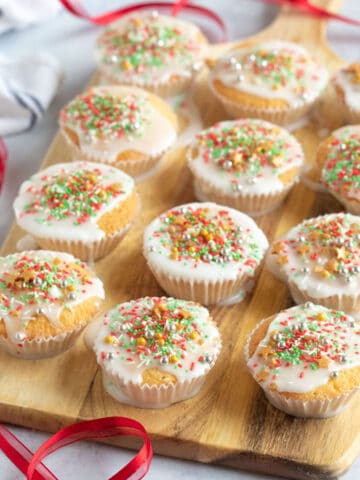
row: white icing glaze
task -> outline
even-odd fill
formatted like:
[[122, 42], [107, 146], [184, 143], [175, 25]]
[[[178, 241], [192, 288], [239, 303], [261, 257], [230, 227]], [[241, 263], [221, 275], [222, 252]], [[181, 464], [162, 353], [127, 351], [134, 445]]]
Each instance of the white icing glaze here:
[[[228, 52], [220, 58], [211, 73], [210, 80], [218, 79], [228, 86], [259, 97], [271, 99], [283, 99], [291, 106], [296, 108], [315, 100], [326, 86], [328, 78], [328, 72], [309, 53], [306, 49], [299, 45], [287, 42], [276, 41], [262, 43], [255, 46], [236, 49]], [[284, 79], [282, 83], [272, 80], [271, 74], [279, 69], [279, 76], [283, 75]], [[276, 59], [280, 54], [291, 60], [289, 66]], [[276, 66], [274, 70], [269, 67], [273, 62]], [[252, 68], [256, 65], [256, 71]]]
[[[190, 146], [188, 157], [188, 164], [191, 170], [196, 177], [206, 182], [219, 191], [235, 197], [246, 195], [263, 195], [283, 191], [286, 185], [278, 178], [285, 172], [294, 168], [302, 167], [304, 157], [301, 146], [293, 136], [289, 134], [286, 130], [264, 121], [255, 119], [241, 119], [239, 120], [221, 122], [201, 132]], [[233, 167], [229, 159], [230, 166], [226, 167], [222, 162], [233, 154], [242, 156], [242, 166], [238, 170]], [[274, 158], [274, 163], [279, 157], [279, 165], [272, 165], [271, 158]], [[257, 149], [266, 146], [266, 150], [257, 153]], [[228, 146], [231, 140], [231, 145], [238, 144], [235, 146]], [[221, 152], [220, 156], [215, 152]], [[193, 157], [195, 151], [198, 153]], [[211, 142], [211, 147], [207, 144]]]
[[[110, 166], [89, 162], [74, 162], [72, 163], [62, 163], [51, 166], [37, 173], [21, 185], [18, 195], [14, 203], [14, 209], [18, 224], [26, 231], [32, 235], [44, 238], [53, 238], [71, 241], [80, 241], [84, 243], [100, 240], [106, 236], [105, 232], [96, 224], [104, 214], [111, 211], [127, 199], [134, 191], [134, 180], [119, 169]], [[82, 171], [91, 172], [98, 177], [94, 187], [84, 193], [84, 206], [87, 199], [95, 196], [111, 185], [119, 185], [119, 194], [113, 196], [99, 206], [98, 210], [92, 212], [84, 222], [78, 223], [79, 215], [79, 210], [74, 207], [79, 201], [78, 190], [73, 194], [67, 194], [69, 185], [64, 183], [69, 176]], [[59, 193], [59, 196], [68, 202], [69, 206], [67, 210], [68, 214], [62, 218], [54, 216], [49, 220], [48, 219], [51, 214], [51, 208], [47, 202], [42, 202], [45, 193], [41, 190], [45, 186]], [[35, 202], [40, 205], [29, 211], [28, 206]], [[56, 187], [60, 175], [62, 186]], [[66, 200], [66, 194], [71, 196]]]
[[[131, 382], [137, 384], [143, 384], [142, 373], [149, 368], [158, 369], [176, 376], [178, 382], [187, 381], [204, 375], [215, 362], [221, 349], [221, 343], [219, 331], [213, 322], [209, 321], [209, 313], [207, 309], [193, 302], [163, 297], [147, 297], [118, 305], [104, 315], [101, 324], [97, 323], [95, 334], [93, 332], [88, 340], [94, 349], [99, 365], [122, 379], [125, 384]], [[160, 302], [175, 313], [169, 315], [165, 321], [160, 317], [154, 316], [153, 309]], [[179, 320], [177, 313], [182, 310], [190, 313], [190, 318]], [[145, 346], [138, 347], [136, 336], [147, 338]], [[159, 346], [155, 334], [161, 334], [165, 345]], [[196, 329], [197, 336], [193, 339], [187, 337]], [[175, 329], [177, 324], [182, 325], [182, 330]], [[177, 357], [177, 361], [172, 363], [171, 356]], [[110, 337], [114, 338], [114, 343], [106, 341]], [[136, 322], [137, 328], [133, 329], [133, 322]], [[162, 362], [163, 357], [167, 359], [167, 363]], [[203, 343], [198, 343], [199, 339], [203, 339]]]
[[[39, 250], [19, 253], [0, 258], [0, 292], [1, 296], [0, 309], [0, 318], [4, 321], [9, 340], [14, 344], [18, 344], [26, 338], [25, 330], [27, 322], [33, 319], [35, 314], [44, 314], [55, 326], [63, 309], [70, 309], [90, 298], [96, 297], [100, 300], [104, 298], [104, 291], [102, 283], [83, 263], [66, 253]], [[72, 264], [83, 265], [88, 281], [82, 281], [82, 275], [73, 268]], [[36, 273], [31, 280], [25, 281], [24, 277], [32, 271]], [[17, 283], [10, 289], [9, 282], [17, 278]], [[33, 284], [38, 281], [40, 285]], [[54, 265], [58, 270], [53, 270]], [[73, 290], [68, 290], [70, 285]], [[25, 268], [21, 266], [25, 262]]]
[[336, 86], [340, 87], [344, 94], [344, 100], [347, 106], [355, 111], [360, 112], [360, 82], [353, 82], [354, 73], [348, 70], [349, 67], [346, 68], [339, 70], [333, 78], [333, 82]]
[[[235, 280], [243, 275], [252, 277], [260, 263], [268, 246], [268, 242], [264, 234], [250, 217], [236, 210], [209, 202], [203, 203], [191, 203], [180, 206], [166, 212], [155, 219], [145, 230], [143, 251], [149, 265], [156, 270], [164, 271], [170, 276], [183, 278], [190, 281], [226, 280]], [[238, 262], [230, 259], [221, 263], [215, 261], [221, 257], [217, 254], [213, 261], [205, 261], [188, 257], [178, 260], [170, 259], [172, 243], [165, 219], [171, 212], [175, 212], [175, 216], [179, 216], [179, 211], [192, 212], [200, 208], [209, 210], [205, 216], [218, 226], [220, 212], [226, 212], [227, 217], [231, 219], [234, 226], [232, 231], [237, 231], [237, 246], [233, 248], [240, 256]], [[200, 229], [200, 224], [192, 227], [189, 232], [195, 232]], [[226, 233], [220, 227], [222, 238], [226, 239]]]
[[359, 159], [360, 151], [360, 127], [356, 125], [339, 128], [331, 133], [332, 143], [321, 173], [322, 181], [334, 196], [335, 196], [342, 202], [346, 199], [360, 201]]
[[[286, 277], [287, 281], [295, 284], [299, 290], [319, 300], [332, 296], [353, 295], [357, 296], [360, 289], [360, 254], [358, 234], [351, 234], [351, 237], [346, 237], [345, 232], [349, 230], [352, 223], [360, 226], [360, 217], [349, 214], [340, 213], [326, 215], [306, 220], [289, 231], [283, 238], [276, 241], [275, 245], [281, 243], [281, 248], [278, 255], [272, 251], [268, 255], [267, 264], [273, 272], [277, 268], [276, 276], [280, 278]], [[314, 250], [318, 252], [314, 261], [305, 254], [304, 256], [297, 252], [297, 248], [302, 245], [313, 245], [306, 238], [307, 234], [324, 222], [328, 224], [332, 222], [339, 226], [340, 237], [330, 236], [328, 240], [315, 242], [313, 250], [309, 249], [309, 254]], [[329, 261], [336, 258], [337, 253], [331, 256], [327, 251], [320, 251], [321, 247], [330, 248], [331, 252], [338, 248], [341, 255], [344, 248], [351, 248], [351, 259], [342, 267], [341, 262], [338, 268], [344, 268], [343, 271], [330, 272], [328, 276], [322, 273], [327, 267]], [[278, 256], [287, 258], [287, 262], [282, 264], [278, 262]]]
[[[264, 371], [269, 374], [261, 381], [261, 386], [266, 389], [273, 383], [278, 391], [283, 392], [306, 393], [328, 383], [331, 379], [331, 375], [336, 375], [341, 371], [360, 366], [360, 332], [359, 325], [350, 317], [341, 312], [330, 310], [322, 306], [309, 303], [291, 308], [280, 312], [271, 323], [264, 338], [259, 343], [252, 357], [248, 360], [247, 365], [254, 376]], [[267, 358], [261, 351], [269, 346], [277, 353]], [[277, 366], [270, 366], [266, 361], [273, 358], [281, 364]], [[298, 357], [303, 350], [305, 357]], [[279, 340], [273, 340], [277, 333]]]
[[[116, 86], [93, 87], [89, 91], [96, 95], [103, 96], [108, 94], [115, 98], [126, 98], [133, 97], [139, 100], [140, 104], [139, 115], [143, 120], [143, 124], [139, 129], [125, 134], [118, 138], [113, 137], [106, 135], [102, 138], [91, 136], [81, 128], [80, 124], [76, 123], [68, 124], [68, 122], [60, 118], [60, 125], [63, 129], [66, 127], [75, 131], [78, 136], [80, 144], [79, 146], [80, 150], [84, 155], [89, 157], [98, 161], [104, 161], [108, 163], [114, 163], [117, 159], [118, 155], [127, 151], [134, 151], [142, 153], [145, 156], [158, 156], [172, 146], [176, 139], [177, 133], [176, 129], [172, 123], [156, 108], [151, 104], [148, 98], [148, 93], [135, 87]], [[62, 111], [63, 112], [76, 101], [76, 98]], [[67, 139], [67, 133], [63, 130], [64, 135]], [[72, 144], [71, 140], [68, 141]]]
[[[95, 50], [95, 57], [99, 70], [120, 83], [129, 83], [141, 86], [166, 83], [173, 76], [189, 78], [193, 75], [192, 69], [194, 65], [198, 65], [202, 60], [207, 50], [207, 44], [199, 39], [200, 31], [195, 25], [172, 17], [161, 15], [154, 16], [148, 12], [130, 14], [125, 16], [109, 26], [102, 35], [98, 38]], [[140, 32], [144, 25], [148, 27], [176, 29], [181, 33], [177, 41], [169, 35], [164, 35], [163, 39], [157, 39], [157, 34], [151, 35]], [[130, 62], [125, 68], [121, 62], [129, 62], [130, 56], [129, 54], [122, 58], [124, 54], [132, 44], [132, 56], [138, 56], [138, 68], [132, 68]], [[158, 41], [163, 42], [157, 62], [151, 62], [151, 49]], [[117, 48], [113, 43], [109, 49], [105, 46], [110, 37], [124, 40], [122, 46]], [[129, 28], [132, 20], [139, 21], [138, 27], [129, 35]], [[166, 56], [166, 61], [161, 61], [162, 55]], [[144, 63], [144, 57], [149, 59]], [[169, 54], [172, 49], [174, 54]]]

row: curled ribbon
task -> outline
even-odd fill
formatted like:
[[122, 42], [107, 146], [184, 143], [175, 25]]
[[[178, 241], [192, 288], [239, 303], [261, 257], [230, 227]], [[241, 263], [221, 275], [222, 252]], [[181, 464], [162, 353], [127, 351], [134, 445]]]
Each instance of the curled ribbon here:
[[4, 179], [5, 169], [6, 164], [8, 155], [7, 149], [5, 144], [2, 138], [0, 136], [0, 192], [1, 190], [2, 184]]
[[27, 480], [59, 480], [42, 462], [43, 459], [57, 450], [63, 447], [82, 440], [96, 439], [117, 436], [134, 436], [144, 439], [143, 445], [133, 459], [108, 480], [140, 480], [145, 476], [149, 469], [151, 462], [153, 453], [151, 443], [148, 435], [143, 425], [132, 419], [124, 417], [107, 417], [99, 419], [76, 423], [61, 430], [52, 436], [45, 442], [40, 447], [34, 454], [4, 426], [0, 425], [0, 448], [9, 459], [20, 471], [26, 475]]
[[226, 28], [222, 18], [210, 9], [202, 6], [192, 5], [187, 1], [179, 0], [175, 2], [160, 2], [138, 3], [120, 8], [116, 10], [95, 16], [90, 16], [78, 1], [74, 0], [59, 0], [68, 11], [77, 16], [98, 25], [106, 25], [129, 13], [146, 8], [162, 8], [166, 7], [171, 9], [172, 16], [176, 16], [182, 8], [183, 9], [212, 21], [220, 30], [219, 42], [223, 42], [227, 40]]

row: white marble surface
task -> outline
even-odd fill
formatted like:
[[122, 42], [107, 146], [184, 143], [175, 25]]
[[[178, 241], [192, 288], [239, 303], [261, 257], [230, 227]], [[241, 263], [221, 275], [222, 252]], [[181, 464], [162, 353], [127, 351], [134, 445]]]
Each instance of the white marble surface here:
[[[34, 27], [18, 33], [10, 32], [0, 37], [0, 54], [11, 55], [19, 55], [35, 50], [45, 50], [56, 56], [64, 67], [64, 80], [55, 100], [41, 122], [30, 132], [6, 138], [10, 158], [6, 174], [6, 185], [0, 197], [0, 240], [2, 241], [13, 219], [11, 205], [19, 184], [37, 169], [57, 129], [57, 116], [59, 109], [85, 85], [94, 68], [92, 56], [92, 46], [99, 29], [73, 17], [64, 11], [56, 18], [39, 27]], [[129, 459], [131, 454], [125, 451], [92, 443], [83, 443], [64, 449], [49, 459], [48, 464], [61, 479], [81, 479], [94, 480], [107, 478]], [[196, 2], [213, 7], [226, 19], [230, 38], [239, 38], [254, 33], [269, 23], [276, 14], [276, 8], [253, 0], [205, 0]], [[152, 480], [165, 478], [173, 480], [201, 480], [264, 479], [269, 477], [254, 475], [223, 468], [155, 456], [147, 479]], [[329, 41], [336, 52], [351, 61], [359, 56], [360, 28], [347, 26], [332, 21], [328, 33]], [[18, 428], [10, 427], [33, 451], [47, 438], [46, 434]], [[21, 480], [25, 478], [0, 454], [0, 480]], [[344, 4], [343, 13], [360, 19], [360, 1], [348, 0]], [[104, 3], [99, 0], [84, 1], [82, 3], [98, 8], [108, 8], [124, 4], [118, 0], [108, 0]], [[343, 478], [347, 480], [356, 480], [360, 478], [360, 461], [358, 460]]]

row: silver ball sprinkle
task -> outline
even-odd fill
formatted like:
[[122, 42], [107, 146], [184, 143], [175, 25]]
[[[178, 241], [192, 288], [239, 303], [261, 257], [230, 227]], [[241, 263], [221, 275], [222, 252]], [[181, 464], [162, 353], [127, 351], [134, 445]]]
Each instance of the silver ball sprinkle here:
[[165, 44], [163, 40], [161, 39], [160, 38], [157, 42], [157, 46], [161, 48], [162, 46], [163, 48]]
[[42, 315], [46, 314], [45, 313], [45, 310], [43, 308], [39, 307], [37, 310], [37, 314]]
[[347, 149], [347, 145], [343, 143], [341, 144], [340, 145], [340, 150], [346, 150]]
[[181, 214], [185, 214], [187, 212], [187, 208], [185, 207], [181, 207], [180, 206], [179, 211]]
[[243, 188], [243, 186], [241, 184], [237, 183], [233, 183], [232, 186], [232, 190], [235, 192], [240, 192]]
[[359, 241], [360, 239], [360, 234], [358, 233], [357, 233], [352, 237], [356, 240]]
[[221, 264], [223, 264], [224, 263], [224, 259], [222, 257], [218, 257], [217, 256], [216, 263]]
[[347, 283], [351, 283], [352, 282], [352, 278], [350, 276], [346, 276], [345, 278], [345, 282]]
[[354, 328], [355, 326], [355, 321], [354, 320], [350, 320], [349, 323], [350, 328]]
[[292, 331], [296, 331], [298, 328], [299, 327], [295, 324], [292, 324], [290, 328], [291, 328]]
[[76, 299], [76, 295], [72, 292], [71, 292], [67, 295], [67, 299], [70, 300], [74, 300]]
[[321, 341], [322, 344], [325, 345], [329, 345], [330, 343], [329, 339], [325, 338], [322, 338]]
[[262, 68], [263, 67], [267, 67], [268, 65], [268, 61], [266, 60], [262, 60], [261, 63]]
[[304, 307], [307, 308], [311, 308], [312, 307], [312, 303], [310, 302], [305, 302]]
[[354, 274], [355, 273], [360, 273], [360, 266], [357, 265], [353, 267]]
[[286, 344], [285, 342], [281, 341], [277, 344], [278, 348], [285, 348]]
[[330, 373], [330, 377], [333, 378], [337, 378], [339, 374], [337, 371], [333, 371]]
[[227, 169], [231, 168], [233, 164], [232, 163], [230, 160], [226, 160], [223, 164], [223, 166], [226, 170]]
[[235, 65], [234, 63], [234, 69], [237, 71], [241, 71], [242, 69], [242, 65], [240, 63], [236, 63]]
[[149, 247], [149, 252], [155, 252], [155, 248], [153, 245]]
[[347, 358], [346, 355], [342, 354], [341, 356], [340, 354], [340, 361], [341, 363], [345, 363], [347, 362]]
[[40, 286], [42, 282], [40, 278], [39, 277], [35, 277], [33, 282], [35, 286]]
[[231, 65], [235, 65], [237, 63], [237, 59], [235, 57], [231, 57], [228, 59], [228, 63]]
[[109, 61], [112, 63], [118, 63], [119, 59], [120, 58], [116, 55], [112, 55], [109, 57]]
[[229, 255], [227, 255], [223, 257], [224, 261], [224, 262], [228, 263], [232, 261], [232, 257]]
[[212, 258], [209, 254], [203, 254], [205, 255], [201, 255], [203, 256], [201, 257], [203, 261], [208, 262], [210, 262]]
[[20, 342], [23, 342], [26, 338], [26, 334], [23, 332], [17, 332], [15, 335], [15, 339]]
[[243, 82], [245, 77], [243, 76], [245, 75], [239, 74], [236, 78], [239, 83]]
[[276, 333], [274, 336], [274, 338], [277, 342], [281, 340], [282, 336], [280, 333]]
[[120, 323], [119, 330], [122, 332], [126, 332], [128, 328], [128, 325], [126, 323], [122, 323], [121, 325]]
[[301, 271], [304, 273], [310, 273], [310, 268], [308, 267], [303, 267]]
[[306, 242], [305, 241], [305, 237], [301, 235], [298, 237], [298, 241], [302, 243]]
[[254, 54], [250, 54], [249, 59], [252, 63], [253, 62], [256, 60], [256, 55]]
[[61, 289], [62, 288], [66, 288], [67, 284], [66, 280], [62, 280], [60, 284]]
[[258, 180], [256, 177], [252, 177], [248, 179], [247, 182], [249, 184], [256, 184]]
[[197, 62], [192, 65], [192, 68], [193, 72], [199, 72], [201, 69], [203, 65], [201, 62]]
[[183, 239], [186, 241], [192, 240], [190, 239], [192, 238], [190, 233], [186, 233], [183, 235]]
[[302, 321], [302, 322], [299, 323], [299, 329], [301, 330], [305, 330], [306, 326], [306, 323]]
[[170, 219], [167, 217], [166, 216], [163, 220], [163, 221], [165, 224], [169, 224], [170, 223]]
[[160, 364], [165, 365], [169, 363], [169, 361], [168, 357], [164, 357], [166, 356], [160, 358]]
[[106, 353], [106, 359], [108, 360], [112, 360], [114, 358], [114, 354], [113, 352], [110, 352]]
[[138, 130], [140, 128], [140, 124], [138, 122], [134, 122], [133, 125], [132, 124], [134, 130]]

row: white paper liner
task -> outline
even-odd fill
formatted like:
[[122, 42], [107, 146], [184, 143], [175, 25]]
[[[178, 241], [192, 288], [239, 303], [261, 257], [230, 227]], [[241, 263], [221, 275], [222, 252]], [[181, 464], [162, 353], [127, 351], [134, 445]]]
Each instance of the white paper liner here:
[[114, 372], [102, 370], [103, 380], [103, 384], [106, 391], [119, 402], [131, 405], [140, 408], [153, 408], [158, 409], [167, 407], [174, 403], [191, 398], [197, 394], [204, 383], [207, 371], [201, 376], [192, 380], [179, 382], [173, 385], [167, 385], [155, 386], [143, 385], [131, 382], [126, 383]]
[[107, 74], [103, 72], [100, 72], [100, 85], [127, 85], [132, 87], [136, 87], [144, 89], [161, 97], [165, 98], [169, 96], [177, 95], [185, 91], [190, 85], [193, 79], [194, 75], [184, 76], [179, 76], [173, 77], [166, 82], [149, 83], [131, 82], [118, 81], [117, 78]]
[[[326, 418], [334, 416], [340, 413], [346, 406], [351, 399], [356, 393], [360, 387], [353, 389], [346, 393], [338, 396], [326, 399], [311, 399], [306, 401], [296, 398], [288, 398], [280, 392], [271, 389], [258, 382], [257, 382], [264, 392], [267, 399], [274, 407], [279, 409], [292, 416], [307, 418]], [[265, 318], [259, 322], [253, 330], [248, 334], [244, 348], [244, 354], [246, 365], [250, 358], [249, 349], [251, 337], [260, 326], [269, 321], [269, 318]], [[248, 371], [252, 374], [251, 370]]]
[[181, 278], [180, 276], [172, 276], [148, 263], [150, 269], [163, 290], [170, 296], [183, 299], [190, 300], [206, 305], [211, 305], [216, 304], [237, 294], [251, 277], [243, 275], [235, 280], [225, 280], [207, 279], [202, 281], [198, 281]]
[[119, 243], [128, 231], [132, 223], [131, 222], [119, 232], [111, 235], [105, 235], [101, 240], [86, 242], [66, 240], [51, 238], [34, 237], [35, 241], [44, 249], [56, 251], [60, 251], [69, 253], [85, 262], [91, 262], [99, 259], [109, 254]]
[[27, 359], [40, 359], [55, 356], [62, 353], [71, 348], [87, 324], [85, 323], [76, 329], [71, 331], [60, 334], [52, 337], [35, 339], [33, 340], [26, 340], [17, 344], [14, 344], [7, 338], [0, 336], [0, 347], [8, 353], [18, 358]]
[[343, 311], [346, 313], [350, 314], [354, 312], [358, 312], [360, 309], [360, 294], [356, 295], [333, 295], [326, 297], [314, 297], [310, 295], [307, 291], [300, 290], [297, 285], [292, 282], [289, 282], [289, 286], [292, 297], [297, 304], [301, 304], [306, 302], [310, 302], [322, 305], [330, 309], [339, 310]]
[[317, 99], [311, 102], [307, 102], [299, 107], [288, 106], [290, 107], [282, 109], [268, 108], [257, 108], [252, 106], [241, 104], [226, 98], [218, 92], [212, 83], [211, 79], [209, 79], [210, 88], [213, 93], [219, 100], [230, 117], [235, 118], [258, 118], [280, 125], [286, 126], [295, 122], [307, 115], [317, 101]]
[[[143, 156], [137, 159], [109, 161], [105, 155], [100, 158], [97, 156], [93, 156], [84, 152], [78, 147], [72, 141], [63, 129], [60, 129], [61, 133], [72, 150], [71, 160], [78, 161], [80, 160], [107, 164], [120, 169], [129, 175], [135, 178], [153, 169], [160, 161], [167, 151], [173, 148], [173, 144], [161, 150], [156, 155], [151, 155], [143, 154]], [[174, 142], [175, 144], [176, 138]]]
[[284, 189], [274, 193], [260, 195], [254, 194], [228, 194], [217, 189], [212, 185], [195, 176], [194, 181], [194, 192], [197, 199], [201, 201], [212, 201], [221, 205], [225, 205], [236, 209], [254, 217], [267, 214], [279, 207], [293, 186], [295, 182], [292, 182], [285, 186]]
[[265, 394], [269, 402], [275, 407], [290, 415], [298, 417], [315, 418], [328, 418], [339, 414], [346, 406], [353, 396], [357, 393], [358, 389], [354, 389], [345, 394], [340, 395], [332, 398], [324, 399], [313, 399], [305, 401], [295, 398], [287, 398], [279, 392], [263, 388]]

